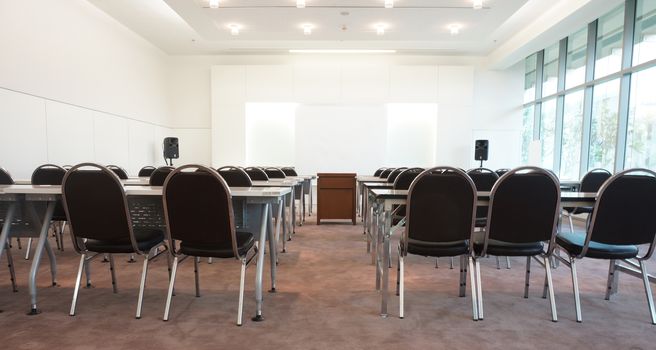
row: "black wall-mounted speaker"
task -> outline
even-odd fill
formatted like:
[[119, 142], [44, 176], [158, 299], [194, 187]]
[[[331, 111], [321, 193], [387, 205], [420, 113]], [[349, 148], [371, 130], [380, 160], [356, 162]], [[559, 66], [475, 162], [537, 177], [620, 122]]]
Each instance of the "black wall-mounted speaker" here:
[[163, 150], [164, 158], [169, 159], [178, 159], [179, 157], [179, 147], [178, 138], [174, 137], [165, 137], [163, 143]]
[[487, 161], [488, 159], [488, 155], [489, 141], [487, 140], [476, 140], [475, 143], [475, 160], [480, 161]]

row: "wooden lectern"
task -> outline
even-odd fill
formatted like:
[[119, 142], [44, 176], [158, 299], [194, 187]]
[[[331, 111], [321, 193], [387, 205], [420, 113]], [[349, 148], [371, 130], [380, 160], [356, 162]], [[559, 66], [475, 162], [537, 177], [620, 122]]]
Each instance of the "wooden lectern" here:
[[317, 198], [317, 225], [319, 225], [323, 219], [342, 219], [351, 220], [354, 226], [356, 223], [356, 173], [318, 173]]

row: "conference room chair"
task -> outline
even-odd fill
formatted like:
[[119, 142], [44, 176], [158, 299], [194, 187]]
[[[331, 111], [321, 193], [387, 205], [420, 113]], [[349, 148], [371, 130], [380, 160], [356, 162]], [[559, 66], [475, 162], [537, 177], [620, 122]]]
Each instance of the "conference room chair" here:
[[298, 174], [294, 168], [290, 167], [283, 167], [281, 169], [285, 175], [289, 177], [290, 176], [298, 176]]
[[407, 203], [407, 212], [405, 229], [398, 247], [397, 288], [400, 308], [399, 317], [404, 318], [405, 287], [404, 280], [405, 267], [403, 262], [408, 254], [430, 257], [460, 257], [460, 273], [459, 296], [464, 298], [465, 294], [467, 271], [466, 265], [468, 260], [471, 281], [473, 316], [474, 321], [478, 319], [475, 285], [473, 269], [474, 264], [472, 255], [475, 214], [477, 195], [475, 186], [471, 179], [463, 171], [450, 167], [435, 167], [427, 170], [418, 175], [409, 188]]
[[519, 167], [508, 172], [496, 182], [490, 194], [488, 217], [484, 239], [475, 243], [475, 271], [477, 282], [479, 321], [484, 319], [480, 258], [488, 255], [526, 257], [526, 267], [524, 291], [524, 298], [528, 298], [529, 290], [531, 261], [535, 259], [545, 270], [545, 298], [548, 291], [551, 307], [552, 321], [557, 322], [557, 316], [551, 272], [551, 257], [554, 249], [560, 209], [560, 185], [556, 176], [544, 169], [535, 167]]
[[69, 221], [74, 248], [80, 255], [80, 259], [70, 312], [71, 317], [75, 315], [78, 296], [82, 273], [86, 271], [87, 287], [90, 287], [90, 271], [88, 266], [94, 258], [107, 254], [109, 258], [113, 292], [117, 294], [118, 290], [115, 273], [114, 254], [136, 254], [143, 257], [143, 264], [137, 305], [136, 318], [140, 319], [149, 262], [161, 255], [158, 248], [166, 246], [162, 229], [135, 227], [129, 212], [128, 203], [124, 188], [118, 176], [108, 168], [92, 163], [81, 163], [68, 170], [63, 180], [62, 191], [64, 205]]
[[[612, 175], [607, 169], [596, 168], [598, 169], [593, 169], [586, 173], [581, 180], [579, 191], [582, 192], [598, 192], [601, 187]], [[579, 207], [575, 208], [569, 207], [564, 208], [564, 212], [568, 219], [570, 228], [570, 232], [574, 232], [574, 228], [572, 216], [578, 214], [592, 214], [592, 207]]]
[[162, 166], [155, 169], [150, 176], [149, 181], [149, 185], [152, 186], [163, 186], [164, 182], [166, 178], [175, 168], [171, 166]]
[[117, 175], [121, 180], [125, 180], [129, 178], [127, 171], [121, 167], [114, 165], [108, 165], [107, 168], [109, 169]]
[[66, 170], [70, 170], [73, 166], [68, 164], [61, 166]]
[[284, 172], [279, 168], [272, 167], [268, 167], [264, 169], [264, 170], [269, 179], [278, 178], [286, 178], [286, 176]]
[[178, 264], [190, 256], [194, 261], [196, 298], [200, 296], [199, 268], [199, 257], [230, 259], [237, 259], [241, 264], [241, 269], [237, 325], [242, 325], [244, 290], [246, 269], [255, 256], [255, 238], [251, 232], [239, 232], [235, 229], [231, 195], [227, 183], [215, 170], [198, 165], [187, 165], [178, 168], [169, 175], [163, 189], [165, 214], [168, 241], [171, 248], [170, 252], [173, 257], [173, 262], [163, 321], [169, 320], [170, 309], [177, 271]]
[[506, 173], [510, 171], [510, 169], [506, 168], [503, 168], [495, 170], [495, 173], [500, 177], [504, 175]]
[[[425, 170], [424, 168], [420, 168], [416, 167], [403, 170], [396, 178], [393, 184], [393, 189], [398, 190], [408, 190], [412, 182], [419, 174]], [[406, 205], [399, 205], [393, 209], [393, 224], [396, 225], [400, 220], [406, 216]]]
[[[11, 254], [10, 242], [9, 238], [5, 244], [5, 251], [7, 259], [9, 272], [10, 272], [10, 278], [13, 292], [18, 292], [16, 281], [15, 271], [14, 267], [13, 258]], [[10, 185], [14, 184], [13, 178], [11, 176], [4, 168], [0, 167], [0, 185]], [[8, 207], [6, 204], [9, 202], [0, 203], [0, 229], [5, 225], [11, 225], [11, 222], [4, 222], [7, 214]]]
[[393, 184], [400, 173], [409, 168], [405, 167], [400, 167], [402, 168], [397, 168], [389, 174], [387, 178], [387, 183], [391, 183]]
[[[489, 192], [499, 178], [499, 176], [496, 172], [486, 168], [475, 168], [467, 171], [467, 173], [472, 179], [475, 184], [478, 191]], [[485, 228], [487, 224], [487, 218], [488, 206], [481, 206], [477, 208], [476, 221], [475, 226], [478, 228]], [[509, 270], [511, 266], [509, 257], [506, 257], [506, 266]], [[498, 255], [496, 258], [497, 269], [500, 269], [500, 263]]]
[[373, 176], [377, 177], [381, 176], [380, 175], [386, 168], [383, 167], [378, 169], [374, 172]]
[[265, 171], [257, 167], [248, 167], [244, 169], [251, 179], [253, 181], [268, 181], [269, 179]]
[[[40, 166], [33, 171], [31, 178], [31, 185], [61, 185], [66, 172], [65, 168], [52, 164], [46, 164]], [[60, 200], [56, 204], [52, 218], [54, 235], [58, 249], [62, 251], [64, 250], [63, 234], [67, 220], [65, 211], [62, 204]], [[28, 259], [31, 245], [32, 238], [28, 242], [28, 248], [26, 252], [26, 259]]]
[[230, 187], [252, 187], [252, 181], [250, 177], [247, 172], [242, 169], [238, 167], [232, 166], [225, 166], [217, 169], [218, 172], [228, 185]]
[[138, 173], [138, 177], [150, 177], [152, 173], [156, 170], [156, 168], [152, 166], [144, 166], [144, 167], [140, 169]]
[[[610, 261], [605, 300], [610, 300], [611, 295], [617, 292], [619, 272], [625, 272], [629, 275], [642, 279], [645, 291], [652, 324], [656, 324], [656, 315], [646, 263], [652, 255], [656, 238], [656, 221], [652, 219], [656, 209], [656, 173], [647, 169], [629, 169], [616, 174], [607, 180], [598, 191], [597, 199], [593, 208], [590, 220], [585, 232], [560, 232], [556, 239], [558, 246], [567, 253], [569, 260], [556, 256], [565, 265], [571, 269], [576, 317], [577, 322], [582, 322], [580, 295], [578, 284], [576, 260], [586, 258], [601, 259]], [[641, 256], [638, 245], [647, 245], [644, 250]]]
[[383, 179], [387, 179], [390, 174], [394, 169], [395, 168], [386, 168], [380, 173], [379, 178]]

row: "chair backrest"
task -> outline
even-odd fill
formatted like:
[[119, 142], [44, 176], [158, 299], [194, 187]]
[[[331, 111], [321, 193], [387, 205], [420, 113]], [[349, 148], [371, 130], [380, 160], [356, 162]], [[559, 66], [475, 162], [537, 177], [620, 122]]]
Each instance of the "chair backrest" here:
[[[475, 168], [467, 171], [467, 173], [470, 177], [476, 186], [477, 191], [482, 191], [487, 192], [491, 191], [494, 185], [499, 178], [496, 172], [486, 168]], [[477, 218], [485, 218], [487, 214], [488, 207], [477, 207]]]
[[553, 249], [555, 236], [560, 210], [560, 186], [557, 177], [547, 170], [536, 167], [519, 167], [505, 174], [496, 182], [491, 191], [483, 255], [486, 251], [488, 239], [492, 239], [512, 243], [530, 243], [544, 241], [549, 241], [549, 252]]
[[397, 176], [394, 182], [393, 187], [394, 189], [405, 190], [409, 189], [411, 184], [418, 175], [426, 169], [422, 168], [415, 167], [417, 168], [410, 168], [403, 171]]
[[373, 176], [377, 177], [381, 176], [380, 175], [386, 168], [383, 167], [378, 169], [374, 172]]
[[[629, 169], [614, 175], [604, 183], [599, 191], [589, 224], [585, 248], [590, 240], [601, 243], [620, 245], [631, 245], [650, 244], [649, 250], [645, 255], [646, 259], [652, 254], [656, 232], [656, 221], [652, 217], [656, 211], [656, 173], [647, 169]], [[580, 254], [584, 256], [585, 250]]]
[[121, 167], [120, 167], [116, 165], [108, 165], [107, 168], [114, 172], [121, 180], [125, 180], [129, 178], [127, 171]]
[[589, 171], [582, 177], [579, 192], [598, 192], [601, 187], [612, 175], [608, 170], [598, 168]]
[[0, 167], [0, 185], [9, 185], [14, 184], [14, 181], [10, 174], [3, 168]]
[[149, 181], [149, 185], [152, 186], [163, 186], [164, 182], [166, 178], [175, 168], [171, 166], [161, 166], [154, 170], [150, 176]]
[[286, 176], [284, 172], [279, 168], [271, 167], [267, 167], [269, 168], [265, 168], [264, 170], [269, 179], [276, 178], [286, 178]]
[[224, 166], [217, 170], [219, 174], [225, 181], [229, 187], [252, 187], [252, 183], [251, 179], [247, 173], [242, 169], [238, 167], [232, 166]]
[[253, 181], [267, 181], [270, 179], [269, 178], [265, 171], [260, 168], [256, 167], [249, 167], [245, 169], [244, 169], [251, 179]]
[[476, 188], [471, 179], [461, 170], [451, 167], [436, 167], [424, 171], [416, 177], [409, 189], [407, 200], [407, 209], [404, 239], [416, 240], [426, 242], [452, 242], [470, 240], [474, 229], [476, 199]]
[[237, 246], [231, 195], [227, 184], [217, 171], [200, 165], [186, 165], [176, 169], [168, 176], [163, 188], [165, 216], [167, 227], [167, 234], [173, 254], [177, 254], [175, 240], [192, 243], [196, 245], [230, 245], [233, 249], [234, 256], [239, 258]]
[[75, 249], [79, 252], [85, 251], [83, 239], [93, 239], [107, 241], [120, 241], [131, 240], [134, 251], [139, 253], [132, 230], [132, 224], [129, 214], [127, 200], [123, 186], [115, 173], [103, 166], [91, 163], [82, 163], [71, 168], [64, 177], [62, 184], [62, 192], [64, 205], [69, 221]]
[[495, 173], [500, 177], [504, 175], [506, 173], [510, 171], [510, 169], [506, 168], [503, 168], [495, 170]]
[[404, 170], [409, 169], [406, 167], [400, 167], [402, 168], [397, 168], [389, 174], [387, 178], [387, 182], [390, 183], [394, 183], [399, 174], [403, 172]]
[[152, 166], [144, 166], [144, 167], [140, 169], [138, 173], [138, 177], [150, 177], [152, 173], [156, 170], [156, 168]]
[[386, 168], [380, 173], [379, 178], [383, 178], [387, 179], [389, 175], [394, 169], [395, 168]]
[[281, 169], [286, 176], [298, 176], [298, 174], [294, 168], [290, 167], [283, 167]]
[[32, 174], [31, 179], [31, 184], [36, 185], [61, 185], [66, 172], [64, 168], [57, 165], [51, 164], [44, 164], [35, 169]]

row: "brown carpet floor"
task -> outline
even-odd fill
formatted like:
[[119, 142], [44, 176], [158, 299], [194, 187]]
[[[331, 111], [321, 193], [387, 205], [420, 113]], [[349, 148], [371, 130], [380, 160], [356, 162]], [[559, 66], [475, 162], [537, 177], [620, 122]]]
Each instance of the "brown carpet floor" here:
[[[620, 278], [620, 292], [609, 301], [604, 300], [607, 262], [588, 259], [579, 264], [579, 278], [582, 296], [583, 324], [576, 323], [569, 270], [564, 265], [554, 271], [555, 289], [560, 322], [551, 322], [548, 300], [541, 298], [544, 273], [537, 264], [533, 264], [530, 298], [523, 299], [524, 259], [512, 259], [512, 269], [496, 269], [494, 259], [484, 259], [482, 265], [485, 321], [471, 321], [471, 304], [469, 288], [465, 299], [457, 297], [459, 269], [450, 270], [446, 259], [441, 259], [438, 270], [433, 259], [411, 256], [406, 261], [406, 319], [398, 319], [398, 298], [390, 294], [390, 318], [384, 319], [379, 316], [380, 294], [374, 290], [374, 269], [366, 252], [361, 225], [331, 224], [317, 226], [311, 217], [288, 245], [288, 253], [281, 254], [278, 272], [278, 294], [265, 293], [264, 310], [265, 321], [259, 324], [249, 320], [255, 311], [254, 292], [254, 263], [248, 270], [244, 326], [235, 326], [238, 294], [239, 264], [233, 260], [201, 264], [201, 298], [194, 297], [193, 264], [190, 260], [180, 266], [170, 322], [162, 322], [167, 282], [166, 258], [153, 263], [149, 272], [142, 319], [134, 319], [141, 263], [128, 264], [123, 256], [117, 257], [118, 294], [112, 294], [109, 266], [96, 260], [92, 265], [93, 288], [80, 290], [77, 317], [68, 316], [78, 259], [67, 236], [66, 252], [58, 252], [59, 286], [51, 288], [47, 258], [43, 260], [39, 278], [39, 305], [43, 313], [36, 316], [27, 316], [29, 301], [27, 278], [30, 263], [20, 257], [25, 251], [13, 248], [20, 292], [12, 294], [4, 257], [0, 270], [0, 339], [2, 349], [179, 349], [184, 346], [193, 349], [265, 348], [276, 349], [436, 349], [469, 348], [514, 349], [547, 348], [656, 349], [656, 326], [651, 326], [642, 281], [624, 274]], [[393, 293], [396, 274], [394, 268], [390, 274], [390, 288]], [[650, 263], [651, 270], [656, 272], [656, 264]], [[264, 283], [269, 283], [268, 272]]]

